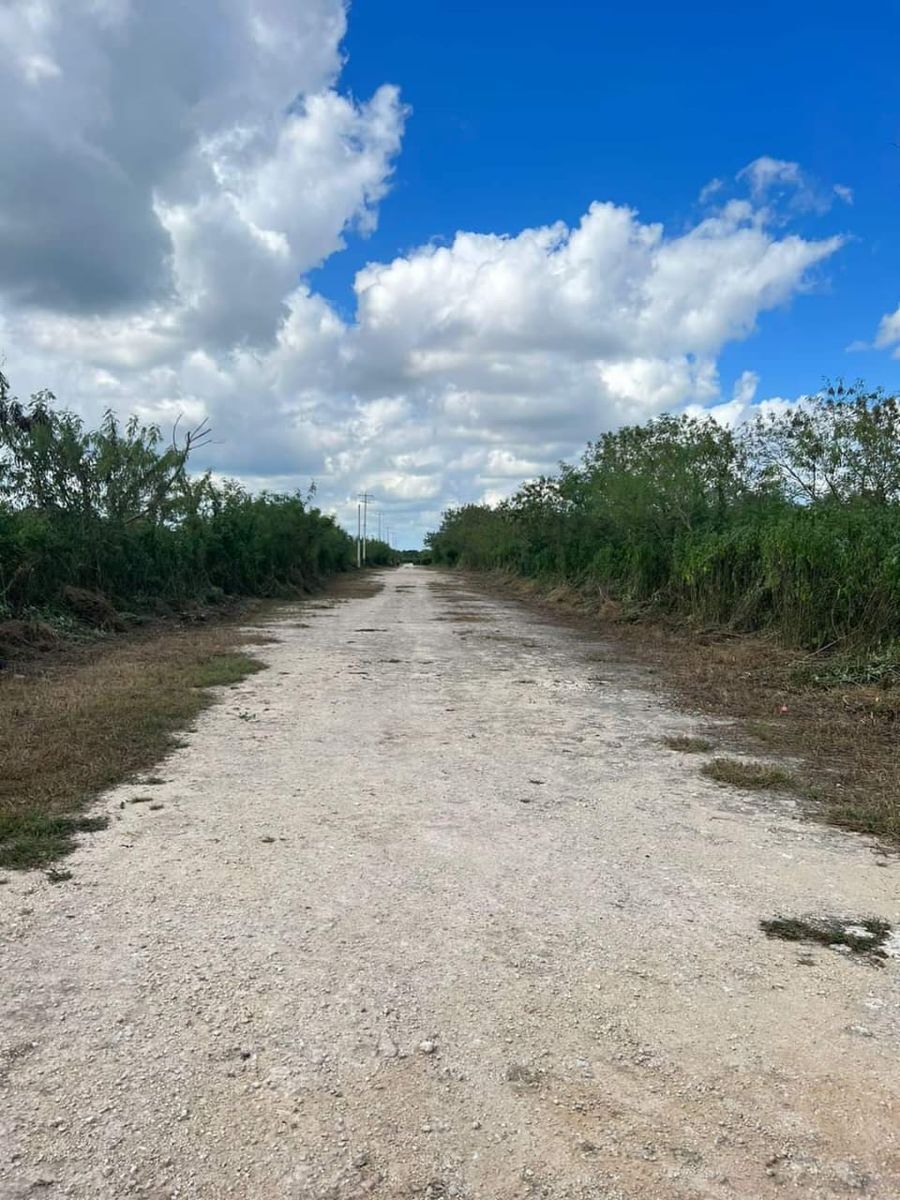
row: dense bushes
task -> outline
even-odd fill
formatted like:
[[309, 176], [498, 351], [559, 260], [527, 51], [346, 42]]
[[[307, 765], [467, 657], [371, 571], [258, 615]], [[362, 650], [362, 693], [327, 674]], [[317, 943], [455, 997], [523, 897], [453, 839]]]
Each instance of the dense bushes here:
[[392, 548], [388, 542], [375, 538], [369, 538], [366, 542], [366, 565], [370, 567], [389, 566], [399, 565], [400, 559], [399, 553]]
[[163, 601], [177, 605], [227, 594], [276, 594], [314, 583], [331, 572], [347, 568], [354, 559], [352, 540], [333, 521], [296, 495], [251, 495], [234, 482], [216, 483], [209, 474], [195, 477], [186, 471], [189, 455], [206, 437], [203, 427], [165, 445], [159, 429], [131, 420], [123, 427], [108, 413], [97, 429], [87, 429], [76, 415], [57, 409], [49, 393], [37, 395], [26, 406], [11, 400], [5, 378], [0, 373], [0, 613], [12, 614], [56, 604], [67, 585], [101, 591], [122, 608], [139, 608]]
[[900, 402], [859, 386], [830, 388], [792, 411], [768, 414], [734, 432], [708, 419], [669, 416], [607, 434], [589, 446], [580, 464], [524, 486], [512, 499], [496, 507], [472, 505], [445, 513], [441, 528], [428, 538], [435, 561], [482, 569], [501, 568], [600, 590], [634, 608], [649, 606], [743, 629], [772, 628], [797, 645], [820, 646], [838, 641], [881, 642], [900, 637]]

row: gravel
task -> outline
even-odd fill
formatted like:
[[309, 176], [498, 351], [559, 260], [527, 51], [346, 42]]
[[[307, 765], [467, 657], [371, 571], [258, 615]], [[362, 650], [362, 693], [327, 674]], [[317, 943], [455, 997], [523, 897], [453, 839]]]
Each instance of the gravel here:
[[468, 589], [452, 577], [411, 567], [385, 573], [379, 595], [336, 603], [287, 612], [259, 654], [273, 668], [229, 690], [159, 770], [159, 809], [141, 811], [139, 785], [120, 786], [101, 802], [113, 820], [66, 861], [74, 878], [55, 886], [39, 875], [10, 875], [0, 897], [0, 1198], [235, 1197], [250, 1200], [458, 1197], [474, 1200], [626, 1200], [900, 1195], [898, 959], [879, 967], [823, 947], [803, 949], [764, 937], [758, 921], [778, 913], [897, 917], [897, 864], [881, 870], [867, 840], [804, 822], [789, 798], [748, 796], [703, 780], [694, 761], [663, 748], [661, 736], [698, 733], [616, 649]]

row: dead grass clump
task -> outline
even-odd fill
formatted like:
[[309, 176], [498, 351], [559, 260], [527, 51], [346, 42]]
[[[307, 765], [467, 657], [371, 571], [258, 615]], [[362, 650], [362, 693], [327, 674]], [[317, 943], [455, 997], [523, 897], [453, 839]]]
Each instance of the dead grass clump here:
[[706, 739], [701, 737], [685, 735], [674, 735], [663, 738], [663, 742], [670, 750], [686, 753], [704, 753], [712, 750], [712, 743]]
[[783, 790], [792, 788], [794, 784], [793, 777], [782, 769], [770, 765], [729, 758], [716, 758], [701, 767], [701, 773], [717, 782], [740, 788], [758, 790]]
[[95, 643], [76, 654], [42, 659], [41, 668], [0, 682], [0, 824], [0, 867], [23, 868], [47, 863], [74, 848], [76, 834], [102, 828], [106, 818], [80, 815], [80, 811], [101, 791], [152, 766], [174, 746], [174, 732], [190, 723], [212, 699], [209, 689], [236, 682], [262, 665], [235, 648], [243, 640], [235, 625], [212, 625], [167, 631], [151, 637]]
[[82, 621], [87, 625], [116, 632], [124, 632], [127, 624], [103, 593], [72, 586], [65, 586], [62, 592], [62, 598], [67, 607]]
[[760, 926], [768, 937], [787, 941], [817, 944], [833, 947], [843, 947], [855, 953], [881, 958], [887, 957], [884, 948], [891, 934], [891, 924], [882, 919], [870, 917], [861, 918], [807, 917], [802, 918], [778, 916], [774, 918], [761, 921]]
[[584, 598], [579, 593], [577, 589], [567, 584], [562, 584], [556, 586], [546, 593], [545, 599], [549, 603], [567, 605], [577, 605], [583, 603]]
[[55, 630], [47, 623], [37, 620], [15, 620], [0, 621], [0, 657], [15, 656], [22, 651], [41, 652], [51, 650], [59, 644], [59, 638]]

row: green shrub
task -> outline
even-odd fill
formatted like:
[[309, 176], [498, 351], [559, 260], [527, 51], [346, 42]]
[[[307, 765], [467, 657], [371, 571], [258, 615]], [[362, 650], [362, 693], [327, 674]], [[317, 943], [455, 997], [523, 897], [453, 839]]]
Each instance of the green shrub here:
[[0, 373], [0, 613], [12, 615], [56, 605], [66, 585], [102, 592], [117, 606], [133, 610], [165, 603], [176, 606], [226, 595], [279, 595], [305, 588], [354, 562], [353, 543], [346, 533], [300, 495], [250, 494], [234, 481], [215, 482], [209, 473], [195, 477], [187, 471], [188, 456], [208, 437], [204, 425], [185, 434], [180, 441], [165, 442], [159, 429], [131, 419], [123, 426], [108, 412], [97, 429], [88, 429], [78, 416], [57, 408], [50, 393], [37, 394], [24, 406], [11, 398], [6, 380]]
[[786, 414], [766, 416], [735, 432], [710, 420], [670, 415], [605, 434], [589, 447], [578, 466], [563, 465], [558, 475], [528, 483], [510, 500], [495, 507], [472, 505], [445, 512], [441, 527], [426, 539], [434, 562], [480, 569], [503, 569], [599, 590], [634, 607], [648, 606], [705, 623], [726, 624], [741, 630], [771, 629], [792, 644], [817, 648], [841, 641], [872, 647], [900, 638], [900, 401], [877, 392], [840, 385], [827, 389]]

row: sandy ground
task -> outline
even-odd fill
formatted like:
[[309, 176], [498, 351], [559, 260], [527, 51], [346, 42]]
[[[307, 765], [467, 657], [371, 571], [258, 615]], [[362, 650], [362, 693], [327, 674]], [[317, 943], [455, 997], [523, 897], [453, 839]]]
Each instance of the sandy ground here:
[[692, 730], [692, 719], [669, 710], [646, 676], [608, 645], [555, 626], [507, 602], [462, 593], [453, 578], [409, 567], [386, 574], [379, 595], [290, 611], [275, 630], [281, 641], [260, 651], [271, 669], [233, 688], [159, 771], [165, 782], [150, 789], [160, 809], [122, 803], [149, 790], [125, 785], [103, 801], [115, 820], [69, 859], [74, 880], [53, 886], [40, 875], [14, 875], [0, 891], [0, 1197], [176, 1197], [343, 1200], [355, 1197], [634, 1198], [900, 1197], [900, 960], [879, 969], [857, 958], [765, 939], [757, 922], [778, 912], [898, 915], [898, 864], [879, 857], [866, 840], [800, 821], [789, 801], [752, 799], [703, 780], [697, 758], [667, 751], [659, 737]]

